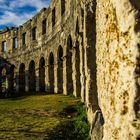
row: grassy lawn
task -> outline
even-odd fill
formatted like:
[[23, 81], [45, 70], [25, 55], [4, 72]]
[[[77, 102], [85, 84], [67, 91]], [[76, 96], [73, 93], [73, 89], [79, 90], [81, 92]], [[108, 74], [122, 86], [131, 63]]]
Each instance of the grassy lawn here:
[[[52, 139], [58, 140], [62, 138], [53, 138], [53, 136], [56, 132], [61, 134], [57, 134], [59, 135], [65, 135], [61, 131], [65, 126], [67, 127], [65, 124], [69, 123], [77, 117], [77, 113], [74, 109], [70, 109], [74, 111], [65, 111], [66, 108], [77, 106], [79, 103], [80, 105], [80, 100], [81, 99], [68, 96], [60, 95], [57, 94], [53, 95], [42, 95], [28, 96], [12, 99], [0, 99], [0, 139], [9, 140], [54, 140]], [[57, 129], [61, 128], [59, 131]], [[66, 139], [68, 138], [63, 138]]]

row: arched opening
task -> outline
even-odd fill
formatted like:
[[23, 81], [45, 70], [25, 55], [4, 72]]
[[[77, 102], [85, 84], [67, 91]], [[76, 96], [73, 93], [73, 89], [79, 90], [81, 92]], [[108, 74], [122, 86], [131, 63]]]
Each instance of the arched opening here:
[[67, 54], [66, 65], [66, 69], [67, 75], [66, 73], [67, 77], [67, 94], [73, 94], [73, 87], [72, 72], [72, 39], [70, 35], [69, 36], [67, 42]]
[[25, 92], [25, 66], [22, 62], [22, 64], [20, 64], [19, 71], [19, 92], [22, 93], [20, 92]]
[[45, 90], [45, 59], [43, 57], [40, 59], [39, 68], [39, 90], [42, 92], [46, 91]]
[[76, 55], [75, 59], [76, 73], [76, 86], [77, 92], [76, 90], [77, 96], [80, 96], [81, 94], [81, 88], [80, 75], [81, 77], [80, 70], [80, 56], [79, 43], [80, 42], [76, 41], [76, 49], [75, 47], [76, 51], [75, 57]]
[[49, 70], [48, 74], [50, 75], [48, 75], [49, 81], [50, 92], [54, 93], [54, 58], [53, 53], [50, 53], [49, 60]]
[[29, 91], [31, 92], [35, 92], [36, 90], [36, 82], [35, 69], [35, 62], [32, 60], [29, 65]]
[[1, 84], [0, 82], [1, 90], [1, 96], [0, 94], [1, 97], [5, 97], [7, 92], [8, 92], [8, 82], [7, 73], [7, 69], [4, 67], [2, 67], [1, 70], [1, 76], [0, 80]]
[[63, 50], [61, 46], [59, 46], [58, 53], [58, 74], [57, 72], [58, 78], [57, 77], [58, 82], [57, 80], [58, 88], [58, 93], [63, 93]]
[[13, 94], [15, 92], [16, 82], [16, 70], [15, 72], [16, 68], [15, 70], [15, 65], [11, 65], [8, 73], [8, 92], [9, 94]]

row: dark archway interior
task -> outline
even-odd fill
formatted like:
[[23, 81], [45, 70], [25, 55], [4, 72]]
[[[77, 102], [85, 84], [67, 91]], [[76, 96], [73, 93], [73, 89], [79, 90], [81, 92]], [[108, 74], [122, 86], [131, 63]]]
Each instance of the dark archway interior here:
[[11, 65], [11, 66], [8, 73], [8, 92], [12, 94], [13, 92], [14, 94], [16, 83], [16, 81], [15, 74], [16, 76], [15, 71], [15, 65]]
[[0, 89], [1, 93], [6, 93], [8, 89], [7, 84], [6, 86], [7, 76], [7, 69], [4, 67], [3, 66], [0, 70], [0, 77], [1, 75], [0, 82]]
[[22, 64], [20, 64], [19, 73], [19, 91], [21, 92], [25, 92], [25, 66], [22, 62]]
[[32, 92], [36, 91], [36, 81], [35, 68], [35, 62], [32, 60], [29, 65], [29, 91]]
[[63, 50], [61, 46], [59, 46], [58, 53], [58, 76], [57, 80], [59, 81], [57, 81], [58, 87], [58, 93], [63, 93]]
[[50, 53], [49, 60], [49, 74], [48, 72], [49, 76], [48, 74], [49, 80], [50, 92], [54, 93], [54, 58], [53, 53]]
[[66, 65], [67, 79], [67, 93], [69, 94], [73, 94], [73, 87], [72, 72], [72, 40], [71, 36], [69, 36], [67, 42], [67, 54]]
[[45, 90], [45, 59], [43, 57], [40, 59], [39, 68], [39, 90], [42, 92], [46, 91]]

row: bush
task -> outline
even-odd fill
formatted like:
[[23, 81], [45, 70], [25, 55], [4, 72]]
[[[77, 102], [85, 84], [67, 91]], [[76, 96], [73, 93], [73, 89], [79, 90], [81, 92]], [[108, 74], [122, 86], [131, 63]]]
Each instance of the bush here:
[[[66, 117], [70, 111], [71, 114], [71, 111], [75, 112], [75, 109], [77, 113], [76, 117], [72, 118], [73, 119], [68, 119], [64, 121], [61, 122], [60, 125], [59, 125], [51, 132], [50, 133], [47, 139], [45, 140], [89, 140], [89, 133], [90, 127], [88, 122], [87, 119], [86, 111], [83, 104], [81, 103], [79, 103], [76, 107], [74, 106], [70, 106], [66, 108], [65, 107], [63, 114], [61, 111], [60, 115], [61, 117], [61, 115]], [[66, 115], [63, 115], [64, 114]]]
[[89, 137], [88, 139], [90, 127], [88, 122], [87, 117], [86, 111], [83, 104], [78, 104], [76, 108], [77, 108], [78, 114], [77, 118], [74, 120], [75, 134], [77, 137], [77, 139], [84, 140], [89, 139]]

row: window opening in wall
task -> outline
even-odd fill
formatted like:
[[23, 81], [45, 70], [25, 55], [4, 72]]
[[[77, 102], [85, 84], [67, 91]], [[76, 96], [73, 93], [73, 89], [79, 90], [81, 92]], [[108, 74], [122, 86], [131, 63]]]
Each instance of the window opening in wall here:
[[82, 29], [84, 26], [84, 11], [85, 10], [81, 9], [81, 15], [82, 25]]
[[23, 45], [26, 45], [26, 33], [23, 33], [22, 37], [22, 41]]
[[56, 21], [55, 16], [56, 12], [55, 7], [52, 11], [52, 28], [54, 26]]
[[54, 65], [54, 58], [52, 52], [50, 55], [50, 65]]
[[33, 28], [32, 29], [32, 40], [36, 40], [36, 27], [35, 27]]
[[79, 24], [78, 19], [77, 17], [76, 28], [76, 33], [79, 34]]
[[6, 41], [3, 41], [2, 44], [2, 52], [6, 52], [7, 48]]
[[45, 34], [46, 34], [46, 20], [45, 18], [42, 22], [42, 35]]
[[17, 37], [16, 37], [14, 38], [13, 39], [13, 49], [16, 49], [18, 47], [17, 44]]
[[65, 0], [61, 0], [61, 14], [62, 16], [65, 12]]

